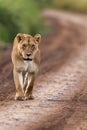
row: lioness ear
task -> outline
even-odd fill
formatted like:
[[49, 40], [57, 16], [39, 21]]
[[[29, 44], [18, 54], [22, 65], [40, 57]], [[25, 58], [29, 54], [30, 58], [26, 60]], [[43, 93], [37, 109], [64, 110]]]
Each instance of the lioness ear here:
[[38, 43], [40, 43], [41, 39], [41, 35], [40, 34], [36, 34], [34, 37], [35, 41]]
[[21, 42], [19, 41], [23, 40], [23, 34], [22, 33], [18, 33], [16, 37], [18, 42]]

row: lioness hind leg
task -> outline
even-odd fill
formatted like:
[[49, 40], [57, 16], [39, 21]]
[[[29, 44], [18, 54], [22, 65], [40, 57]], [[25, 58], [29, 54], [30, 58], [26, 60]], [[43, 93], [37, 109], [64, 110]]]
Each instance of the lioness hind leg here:
[[22, 88], [22, 85], [21, 87], [23, 80], [22, 82], [22, 78], [21, 74], [14, 70], [13, 72], [15, 85], [16, 87], [16, 91], [15, 100], [24, 100], [24, 96]]
[[35, 78], [35, 74], [29, 74], [28, 78], [28, 82], [25, 92], [25, 99], [28, 99], [33, 100], [34, 98], [32, 94], [34, 84]]

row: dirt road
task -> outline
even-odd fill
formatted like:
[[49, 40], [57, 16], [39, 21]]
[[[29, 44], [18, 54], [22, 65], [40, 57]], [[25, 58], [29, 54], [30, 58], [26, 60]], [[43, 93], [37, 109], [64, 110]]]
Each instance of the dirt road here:
[[49, 25], [51, 29], [49, 34], [43, 37], [41, 45], [41, 53], [42, 57], [40, 71], [36, 80], [34, 91], [35, 100], [31, 101], [15, 101], [13, 100], [15, 92], [15, 89], [13, 81], [12, 72], [12, 65], [10, 57], [11, 50], [11, 46], [7, 46], [0, 50], [0, 118], [0, 130], [7, 130], [11, 129], [16, 130], [87, 130], [87, 43], [87, 17], [82, 15], [76, 15], [69, 13], [60, 12], [48, 10], [43, 13], [43, 14], [46, 19], [47, 24]]

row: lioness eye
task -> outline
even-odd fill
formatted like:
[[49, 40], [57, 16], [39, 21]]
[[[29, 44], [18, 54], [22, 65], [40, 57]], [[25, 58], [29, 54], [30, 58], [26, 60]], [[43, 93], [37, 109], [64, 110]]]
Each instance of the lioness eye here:
[[21, 46], [24, 48], [27, 46], [24, 44]]
[[34, 43], [31, 47], [33, 50], [35, 47]]

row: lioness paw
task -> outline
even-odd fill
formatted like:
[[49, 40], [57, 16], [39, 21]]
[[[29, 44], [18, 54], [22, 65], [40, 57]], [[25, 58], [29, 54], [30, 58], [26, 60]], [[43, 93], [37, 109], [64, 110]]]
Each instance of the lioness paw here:
[[25, 97], [25, 100], [34, 100], [34, 96], [33, 96], [29, 95], [31, 96]]
[[26, 100], [22, 97], [15, 97], [15, 100], [23, 101]]
[[30, 100], [34, 100], [34, 96], [31, 95], [27, 98]]

